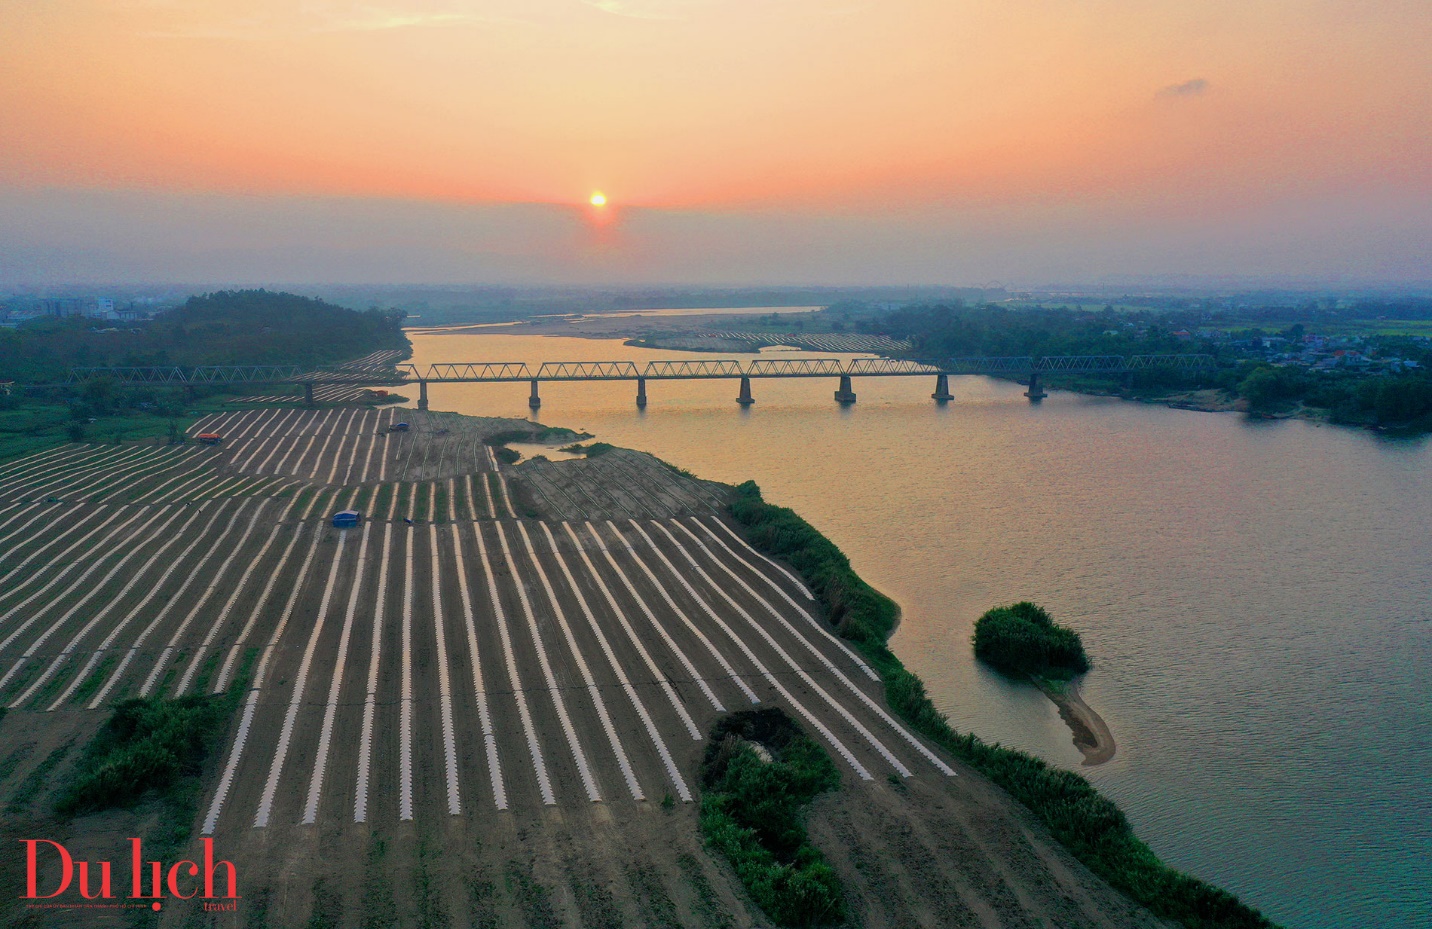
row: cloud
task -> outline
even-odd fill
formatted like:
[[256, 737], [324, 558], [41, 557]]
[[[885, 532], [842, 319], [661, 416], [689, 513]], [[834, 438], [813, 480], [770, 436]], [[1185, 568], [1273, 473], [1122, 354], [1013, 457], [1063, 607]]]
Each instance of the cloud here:
[[[373, 32], [398, 29], [453, 26], [473, 26], [526, 21], [523, 17], [476, 11], [473, 3], [459, 0], [439, 0], [405, 4], [352, 2], [348, 0], [307, 0], [298, 4], [259, 4], [243, 17], [211, 19], [201, 17], [143, 31], [143, 36], [160, 38], [265, 39], [304, 34], [343, 32]], [[145, 0], [145, 5], [169, 8], [168, 0]]]
[[1161, 98], [1180, 98], [1200, 96], [1206, 92], [1209, 86], [1208, 81], [1203, 78], [1195, 78], [1162, 88], [1156, 95]]
[[692, 8], [701, 5], [705, 0], [582, 0], [587, 4], [610, 14], [641, 19], [659, 19], [670, 20], [683, 18], [683, 14]]

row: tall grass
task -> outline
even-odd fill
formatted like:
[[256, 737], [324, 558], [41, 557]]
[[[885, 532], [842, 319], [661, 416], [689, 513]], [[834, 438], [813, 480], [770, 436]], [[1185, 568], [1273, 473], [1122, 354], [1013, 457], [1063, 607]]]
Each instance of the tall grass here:
[[[725, 856], [756, 903], [777, 924], [790, 927], [821, 926], [842, 921], [846, 912], [839, 878], [808, 839], [804, 824], [804, 809], [819, 793], [839, 787], [840, 775], [820, 745], [808, 737], [780, 709], [762, 709], [733, 714], [717, 722], [702, 765], [703, 791], [699, 822], [708, 843]], [[753, 745], [760, 744], [772, 757], [763, 760]]]
[[1224, 890], [1165, 865], [1135, 834], [1121, 810], [1080, 775], [1047, 764], [1034, 756], [955, 731], [931, 703], [921, 680], [905, 668], [885, 644], [899, 614], [896, 604], [860, 579], [841, 550], [791, 510], [766, 503], [754, 481], [740, 485], [730, 510], [755, 547], [795, 567], [819, 599], [840, 635], [854, 643], [881, 675], [890, 707], [916, 730], [974, 768], [1029, 808], [1061, 843], [1097, 875], [1157, 915], [1192, 929], [1276, 929], [1271, 921]]
[[67, 817], [111, 808], [131, 806], [152, 792], [164, 793], [185, 778], [201, 775], [205, 759], [216, 751], [230, 719], [235, 702], [229, 695], [215, 696], [191, 695], [175, 699], [131, 699], [115, 705], [113, 714], [80, 758], [73, 779], [58, 792], [56, 812]]

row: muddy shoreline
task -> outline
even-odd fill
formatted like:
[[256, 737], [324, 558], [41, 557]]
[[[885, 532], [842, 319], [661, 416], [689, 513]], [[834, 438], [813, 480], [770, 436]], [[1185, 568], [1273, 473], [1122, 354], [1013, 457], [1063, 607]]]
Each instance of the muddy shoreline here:
[[1036, 684], [1057, 707], [1061, 718], [1071, 731], [1074, 745], [1084, 757], [1082, 764], [1086, 766], [1098, 766], [1114, 758], [1117, 748], [1112, 732], [1101, 716], [1081, 698], [1077, 681], [1072, 681], [1066, 684], [1056, 684], [1042, 680], [1036, 680]]

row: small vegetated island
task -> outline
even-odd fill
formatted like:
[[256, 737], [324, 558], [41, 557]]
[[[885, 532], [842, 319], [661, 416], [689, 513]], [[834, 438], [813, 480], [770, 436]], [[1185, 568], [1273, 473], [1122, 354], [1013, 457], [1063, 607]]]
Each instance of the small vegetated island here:
[[1080, 697], [1075, 679], [1092, 668], [1078, 633], [1056, 623], [1045, 609], [1027, 600], [989, 610], [977, 621], [973, 638], [975, 654], [979, 659], [1007, 676], [1029, 679], [1051, 698], [1074, 735], [1074, 743], [1084, 756], [1086, 765], [1102, 764], [1114, 756], [1115, 744], [1108, 726]]

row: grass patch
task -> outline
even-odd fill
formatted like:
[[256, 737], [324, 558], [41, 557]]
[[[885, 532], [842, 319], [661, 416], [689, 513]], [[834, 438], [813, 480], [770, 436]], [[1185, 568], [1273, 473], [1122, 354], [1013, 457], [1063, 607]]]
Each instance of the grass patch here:
[[577, 863], [570, 860], [566, 864], [567, 877], [584, 929], [622, 929], [624, 921], [611, 891], [587, 875], [577, 873]]
[[552, 904], [550, 893], [546, 888], [534, 881], [532, 877], [516, 860], [508, 862], [505, 876], [508, 890], [517, 904], [529, 929], [559, 929], [561, 923]]
[[46, 785], [54, 771], [70, 753], [75, 741], [71, 740], [50, 753], [19, 785], [6, 808], [6, 813], [13, 816], [24, 812]]
[[1095, 873], [1157, 915], [1192, 929], [1269, 929], [1273, 922], [1223, 889], [1168, 867], [1136, 836], [1121, 810], [1080, 775], [1047, 764], [1034, 756], [955, 731], [929, 700], [922, 681], [904, 667], [884, 643], [899, 613], [895, 604], [857, 577], [844, 553], [791, 510], [765, 503], [755, 482], [741, 484], [730, 510], [755, 547], [796, 567], [820, 600], [841, 636], [855, 643], [883, 679], [888, 703], [905, 722], [983, 774], [1029, 808], [1061, 843]]
[[643, 925], [649, 929], [681, 929], [682, 925], [674, 903], [662, 884], [659, 877], [649, 866], [632, 865], [624, 870], [627, 881], [635, 892], [634, 897], [642, 911]]
[[320, 877], [312, 885], [313, 905], [310, 917], [306, 924], [306, 929], [339, 929], [342, 919], [342, 897], [328, 886], [325, 878]]
[[167, 442], [176, 434], [180, 435], [203, 416], [218, 409], [187, 411], [182, 416], [175, 417], [139, 412], [93, 417], [94, 422], [76, 421], [72, 408], [67, 404], [28, 399], [15, 409], [0, 410], [0, 462], [39, 452], [74, 440], [102, 444]]
[[1091, 668], [1078, 633], [1056, 624], [1044, 609], [1028, 601], [1022, 601], [1008, 606], [993, 608], [982, 615], [976, 623], [973, 641], [976, 656], [1001, 672], [1015, 677], [1032, 676], [1064, 681]]
[[497, 929], [498, 925], [496, 884], [475, 873], [467, 882], [469, 905], [468, 917], [474, 929]]
[[28, 742], [23, 744], [0, 761], [0, 784], [10, 778], [18, 767], [22, 763], [32, 754], [36, 746], [36, 742]]
[[73, 779], [59, 791], [55, 811], [66, 818], [116, 807], [130, 807], [150, 793], [166, 793], [180, 786], [185, 779], [198, 779], [205, 760], [217, 751], [237, 700], [227, 695], [213, 697], [194, 694], [174, 699], [151, 698], [126, 700], [115, 706], [113, 714], [79, 760]]
[[731, 929], [733, 922], [702, 869], [699, 861], [690, 854], [678, 855], [677, 863], [694, 895], [695, 909], [706, 929]]
[[83, 703], [91, 697], [119, 659], [120, 655], [118, 651], [111, 651], [91, 672], [76, 689], [71, 698], [71, 702], [76, 704]]
[[430, 859], [441, 855], [425, 841], [420, 840], [418, 848], [418, 861], [413, 873], [413, 882], [419, 929], [444, 929], [452, 924], [449, 916], [442, 904], [441, 894], [430, 867]]
[[371, 502], [371, 515], [375, 516], [381, 513], [385, 516], [393, 499], [394, 485], [390, 484], [383, 484], [378, 486]]
[[397, 929], [399, 921], [393, 887], [384, 863], [386, 843], [374, 833], [365, 864], [364, 885], [360, 925], [365, 929]]
[[[839, 787], [840, 775], [822, 748], [807, 736], [781, 711], [775, 708], [740, 712], [723, 718], [715, 726], [702, 765], [703, 792], [699, 823], [708, 844], [725, 856], [756, 903], [773, 921], [783, 926], [818, 926], [842, 921], [845, 911], [844, 896], [837, 876], [805, 834], [804, 809], [819, 793]], [[763, 759], [754, 746], [758, 744], [772, 756], [770, 761]]]
[[215, 671], [222, 656], [222, 651], [215, 650], [204, 660], [192, 681], [192, 692], [201, 694], [206, 692]]
[[588, 458], [599, 457], [613, 450], [616, 446], [603, 442], [594, 442], [589, 444], [574, 444], [563, 447], [559, 450], [572, 454], [581, 454]]

